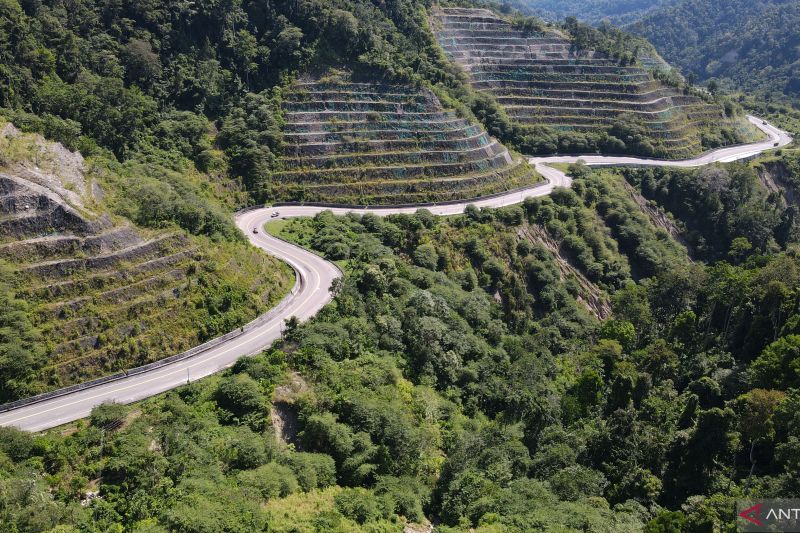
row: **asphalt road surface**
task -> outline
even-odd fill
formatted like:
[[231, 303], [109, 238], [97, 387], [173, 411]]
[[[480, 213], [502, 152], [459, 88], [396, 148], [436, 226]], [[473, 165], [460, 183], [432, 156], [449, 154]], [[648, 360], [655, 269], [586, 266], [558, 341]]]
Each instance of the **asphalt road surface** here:
[[[295, 271], [297, 282], [295, 288], [261, 324], [184, 360], [83, 390], [72, 392], [5, 412], [0, 414], [0, 426], [15, 426], [28, 431], [45, 430], [88, 416], [94, 406], [107, 401], [129, 403], [146, 398], [207, 376], [230, 366], [241, 357], [259, 353], [280, 337], [285, 319], [294, 316], [302, 321], [311, 318], [331, 299], [330, 286], [341, 273], [335, 265], [308, 251], [266, 234], [261, 228], [270, 220], [314, 215], [326, 209], [312, 206], [285, 206], [278, 208], [262, 208], [241, 213], [236, 216], [236, 222], [254, 245], [288, 263]], [[547, 180], [544, 184], [499, 196], [454, 204], [423, 206], [436, 215], [460, 214], [470, 204], [479, 207], [499, 207], [521, 203], [525, 198], [549, 195], [555, 187], [570, 187], [571, 179], [562, 172], [546, 164], [553, 163], [573, 163], [581, 160], [592, 166], [615, 165], [695, 167], [718, 162], [728, 162], [749, 158], [769, 149], [791, 143], [792, 139], [788, 134], [754, 117], [747, 118], [768, 136], [769, 140], [751, 144], [718, 149], [689, 160], [676, 161], [645, 159], [623, 156], [560, 156], [531, 158], [530, 161]], [[335, 214], [370, 212], [379, 215], [416, 212], [417, 207], [400, 208], [387, 207], [367, 209], [331, 208]]]

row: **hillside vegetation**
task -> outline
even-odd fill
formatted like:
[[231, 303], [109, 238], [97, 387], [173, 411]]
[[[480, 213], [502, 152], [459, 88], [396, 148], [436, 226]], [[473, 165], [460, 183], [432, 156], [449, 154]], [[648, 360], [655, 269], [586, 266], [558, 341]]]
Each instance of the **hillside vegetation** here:
[[672, 6], [652, 12], [628, 29], [648, 38], [668, 60], [699, 80], [713, 80], [716, 84], [735, 89], [800, 97], [800, 40], [797, 29], [800, 22], [800, 3], [795, 0], [733, 0], [722, 2], [703, 0], [682, 0]]
[[672, 79], [649, 46], [605, 25], [598, 31], [569, 18], [562, 31], [547, 28], [540, 23], [538, 27], [525, 27], [523, 22], [505, 20], [487, 10], [476, 9], [445, 8], [434, 12], [434, 31], [447, 56], [464, 68], [473, 87], [486, 97], [494, 99], [508, 116], [526, 153], [584, 153], [597, 151], [672, 158], [686, 158], [708, 148], [750, 140], [756, 137], [751, 127], [742, 119], [740, 109], [729, 101], [725, 106], [687, 88], [680, 90], [655, 78]]
[[[333, 283], [333, 300], [308, 322], [287, 318], [275, 346], [209, 377], [132, 405], [102, 404], [85, 419], [37, 435], [0, 427], [0, 531], [19, 533], [360, 533], [433, 531], [440, 533], [693, 533], [736, 530], [736, 498], [800, 497], [800, 238], [795, 188], [800, 182], [798, 155], [788, 148], [752, 162], [695, 169], [568, 168], [574, 186], [501, 209], [467, 207], [463, 215], [437, 217], [425, 209], [384, 218], [371, 214], [279, 220], [263, 228], [338, 263], [345, 276]], [[469, 196], [532, 183], [538, 178], [516, 153], [598, 150], [678, 157], [750, 138], [736, 103], [698, 90], [665, 67], [644, 41], [604, 25], [597, 30], [572, 19], [557, 27], [472, 6], [434, 6], [429, 0], [248, 0], [173, 2], [74, 0], [0, 0], [0, 379], [3, 401], [165, 356], [235, 327], [275, 303], [293, 282], [288, 267], [246, 245], [229, 216], [237, 206], [282, 199], [383, 203]]]
[[[8, 0], [0, 6], [0, 16], [7, 38], [0, 40], [4, 69], [0, 78], [0, 104], [13, 114], [23, 110], [39, 116], [26, 126], [89, 156], [107, 149], [120, 161], [186, 158], [200, 171], [227, 177], [247, 191], [252, 202], [299, 198], [380, 203], [467, 197], [533, 183], [535, 176], [519, 162], [491, 160], [505, 151], [497, 145], [485, 157], [464, 147], [445, 146], [428, 156], [466, 165], [435, 176], [430, 160], [422, 166], [411, 145], [363, 158], [351, 145], [337, 158], [320, 158], [318, 163], [348, 175], [348, 182], [312, 173], [280, 174], [295, 170], [285, 141], [295, 141], [295, 125], [286, 123], [283, 115], [299, 105], [292, 88], [295, 80], [317, 81], [332, 66], [351, 71], [353, 81], [393, 87], [402, 92], [432, 92], [440, 103], [429, 100], [430, 111], [480, 125], [507, 148], [523, 153], [606, 151], [679, 156], [746, 139], [752, 134], [736, 122], [737, 106], [722, 107], [662, 86], [639, 67], [660, 62], [619, 31], [598, 32], [576, 24], [548, 34], [564, 57], [542, 56], [544, 63], [496, 65], [501, 69], [528, 68], [520, 79], [541, 84], [570, 81], [582, 86], [569, 88], [573, 104], [552, 112], [542, 109], [533, 128], [529, 114], [505, 113], [517, 108], [497, 100], [510, 95], [480, 90], [444, 55], [429, 25], [430, 3], [418, 0], [396, 0], [388, 4], [356, 1], [252, 2], [147, 5], [129, 1], [111, 5], [94, 0], [25, 2]], [[379, 99], [370, 103], [358, 99], [366, 117], [388, 123], [387, 131], [403, 127], [402, 120]], [[313, 103], [335, 121], [344, 101], [320, 100]], [[400, 163], [416, 167], [405, 174], [386, 175]], [[492, 50], [490, 41], [480, 43], [486, 54]], [[542, 102], [521, 103], [530, 110]], [[632, 100], [619, 95], [633, 91]], [[573, 45], [582, 51], [565, 51]]]
[[[5, 29], [0, 45], [4, 66], [0, 84], [0, 105], [37, 114], [41, 119], [30, 127], [88, 155], [107, 149], [119, 160], [186, 157], [201, 171], [224, 175], [241, 184], [255, 201], [297, 198], [296, 185], [287, 189], [276, 174], [291, 164], [284, 153], [282, 112], [298, 103], [284, 100], [299, 73], [313, 77], [332, 66], [343, 65], [367, 82], [414, 91], [434, 90], [441, 103], [431, 100], [431, 113], [455, 113], [467, 123], [476, 121], [471, 111], [476, 97], [442, 55], [427, 27], [426, 2], [405, 0], [380, 5], [353, 0], [337, 2], [251, 2], [145, 5], [133, 1], [112, 5], [94, 0], [83, 0], [68, 5], [59, 0], [20, 3], [9, 0], [0, 5], [0, 21]], [[505, 150], [498, 147], [482, 164], [479, 157], [454, 174], [462, 179], [460, 191], [446, 193], [447, 182], [431, 182], [432, 169], [423, 169], [430, 182], [380, 184], [365, 162], [363, 192], [319, 189], [316, 199], [336, 200], [335, 193], [343, 192], [342, 200], [440, 199], [499, 190], [535, 180], [533, 174], [517, 162], [506, 161], [505, 166], [487, 160]], [[476, 156], [452, 147], [439, 157], [451, 155], [454, 162]], [[388, 156], [375, 164], [390, 168], [400, 158]], [[378, 118], [389, 123], [400, 117], [389, 115]], [[372, 108], [386, 103], [375, 101]]]
[[290, 87], [282, 105], [284, 124], [284, 155], [278, 162], [270, 197], [304, 201], [331, 201], [363, 204], [428, 202], [478, 197], [536, 183], [539, 179], [535, 171], [520, 157], [513, 157], [505, 147], [486, 133], [478, 124], [467, 118], [461, 118], [452, 110], [445, 110], [436, 95], [428, 89], [416, 89], [411, 86], [374, 83], [354, 83], [342, 73], [334, 73], [319, 80], [296, 83]]
[[[701, 223], [707, 242], [731, 242], [727, 253], [698, 246], [696, 257], [723, 260], [710, 264], [689, 261], [686, 250], [644, 214], [619, 171], [572, 167], [575, 188], [499, 210], [470, 209], [462, 216], [438, 218], [421, 209], [415, 215], [335, 217], [328, 213], [279, 225], [280, 235], [342, 262], [347, 273], [331, 304], [306, 325], [289, 322], [279, 347], [258, 357], [243, 359], [230, 371], [127, 408], [111, 404], [96, 408], [88, 422], [36, 437], [4, 428], [0, 439], [4, 529], [20, 531], [74, 531], [238, 532], [267, 531], [400, 531], [434, 519], [441, 532], [601, 531], [605, 532], [726, 530], [734, 527], [734, 497], [797, 496], [796, 461], [800, 377], [797, 372], [800, 263], [790, 238], [785, 243], [771, 220], [757, 175], [748, 167], [736, 165], [710, 169], [716, 176], [701, 179], [720, 199], [715, 211], [672, 209], [674, 223], [693, 231]], [[676, 200], [697, 197], [678, 170], [668, 176], [628, 175], [633, 184], [671, 180]], [[723, 219], [739, 210], [761, 213], [764, 221], [727, 229], [699, 217]], [[600, 319], [589, 299], [608, 301], [613, 316]]]
[[592, 24], [596, 24], [606, 20], [618, 26], [636, 22], [657, 9], [675, 4], [678, 0], [515, 0], [509, 3], [524, 13], [535, 15], [550, 21], [560, 22], [569, 17], [576, 17], [585, 22]]
[[286, 266], [249, 248], [214, 195], [201, 191], [213, 187], [200, 176], [174, 170], [138, 165], [123, 166], [102, 158], [87, 159], [37, 135], [25, 134], [5, 122], [0, 133], [0, 247], [1, 297], [3, 302], [0, 401], [7, 401], [148, 363], [180, 352], [242, 325], [275, 304], [290, 287], [291, 276]]

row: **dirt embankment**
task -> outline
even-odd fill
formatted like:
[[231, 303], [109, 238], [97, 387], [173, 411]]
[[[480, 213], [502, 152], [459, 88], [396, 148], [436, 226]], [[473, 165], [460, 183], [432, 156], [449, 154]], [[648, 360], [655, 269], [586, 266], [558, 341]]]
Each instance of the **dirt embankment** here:
[[295, 401], [309, 390], [309, 386], [300, 374], [292, 372], [285, 383], [276, 387], [272, 400], [272, 406], [270, 410], [271, 423], [277, 440], [287, 444], [293, 444], [297, 446], [297, 436], [299, 424]]
[[522, 226], [518, 231], [518, 236], [531, 242], [539, 243], [546, 247], [554, 256], [563, 280], [572, 276], [577, 282], [581, 289], [578, 301], [584, 304], [591, 313], [599, 319], [603, 320], [611, 316], [612, 310], [607, 295], [584, 275], [579, 269], [575, 267], [561, 251], [560, 245], [541, 227], [537, 225]]
[[667, 215], [664, 211], [651, 203], [626, 181], [622, 180], [625, 188], [631, 198], [640, 208], [645, 215], [647, 215], [653, 225], [664, 230], [675, 240], [686, 248], [690, 258], [694, 257], [694, 250], [690, 243], [684, 238], [683, 233], [674, 220]]
[[800, 191], [797, 190], [790, 179], [790, 172], [782, 161], [768, 161], [759, 164], [756, 168], [759, 179], [764, 186], [772, 193], [778, 193], [783, 199], [786, 205], [791, 205], [800, 207]]

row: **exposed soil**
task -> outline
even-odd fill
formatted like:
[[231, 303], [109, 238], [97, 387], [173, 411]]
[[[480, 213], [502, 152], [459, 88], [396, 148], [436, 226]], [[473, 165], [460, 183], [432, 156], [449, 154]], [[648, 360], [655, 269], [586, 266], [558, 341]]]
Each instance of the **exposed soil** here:
[[309, 389], [308, 384], [298, 372], [291, 372], [286, 383], [276, 387], [273, 396], [273, 402], [270, 414], [272, 425], [275, 431], [276, 438], [284, 443], [297, 445], [298, 419], [296, 410], [293, 404], [297, 398], [306, 393]]
[[542, 244], [554, 255], [563, 279], [574, 277], [581, 288], [581, 295], [577, 298], [594, 316], [602, 320], [611, 316], [612, 310], [607, 297], [603, 291], [593, 283], [561, 253], [559, 244], [541, 227], [537, 225], [530, 225], [519, 228], [518, 233], [519, 237], [529, 241]]
[[783, 164], [779, 161], [767, 162], [760, 164], [757, 168], [757, 173], [762, 184], [772, 193], [779, 193], [787, 205], [800, 206], [800, 195], [786, 178], [787, 171]]
[[293, 405], [282, 402], [276, 402], [271, 406], [270, 414], [272, 426], [275, 432], [276, 439], [283, 442], [283, 443], [297, 445], [298, 419], [296, 411]]
[[653, 225], [664, 230], [675, 240], [685, 247], [690, 257], [693, 257], [694, 250], [690, 243], [684, 238], [681, 230], [673, 219], [668, 216], [665, 212], [652, 204], [633, 187], [626, 181], [622, 180], [625, 188], [631, 198], [640, 208], [645, 215], [647, 215]]

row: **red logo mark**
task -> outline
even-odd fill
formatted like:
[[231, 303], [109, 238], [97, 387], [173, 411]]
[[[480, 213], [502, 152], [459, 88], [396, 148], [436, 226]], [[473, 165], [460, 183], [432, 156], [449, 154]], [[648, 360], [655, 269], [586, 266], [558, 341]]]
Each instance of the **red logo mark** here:
[[763, 523], [759, 520], [762, 504], [763, 503], [759, 503], [751, 507], [740, 512], [738, 516], [758, 526], [763, 526]]

